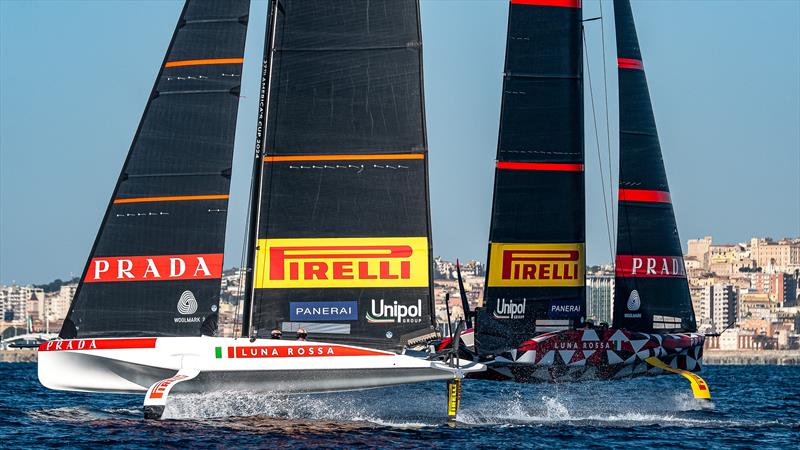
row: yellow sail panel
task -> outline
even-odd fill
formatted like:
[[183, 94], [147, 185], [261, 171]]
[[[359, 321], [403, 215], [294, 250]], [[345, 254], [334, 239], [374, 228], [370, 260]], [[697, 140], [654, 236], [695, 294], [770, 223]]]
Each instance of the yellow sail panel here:
[[259, 239], [254, 280], [256, 289], [285, 288], [296, 288], [427, 287], [429, 283], [428, 252], [428, 237], [391, 237], [387, 238], [314, 238], [292, 239]]
[[488, 277], [488, 287], [545, 287], [584, 286], [585, 254], [583, 243], [492, 243], [490, 251], [490, 265]]

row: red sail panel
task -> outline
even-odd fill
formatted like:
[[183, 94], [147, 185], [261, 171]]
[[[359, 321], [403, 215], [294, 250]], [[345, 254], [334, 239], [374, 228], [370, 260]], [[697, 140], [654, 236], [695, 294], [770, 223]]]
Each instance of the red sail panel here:
[[[683, 262], [682, 252], [658, 136], [631, 8], [628, 0], [614, 0], [618, 61], [620, 132], [619, 201], [615, 297], [613, 319], [615, 327], [644, 332], [695, 331], [696, 325]], [[664, 329], [662, 323], [657, 330], [653, 325], [653, 316], [676, 318], [675, 322], [680, 324], [673, 330]]]

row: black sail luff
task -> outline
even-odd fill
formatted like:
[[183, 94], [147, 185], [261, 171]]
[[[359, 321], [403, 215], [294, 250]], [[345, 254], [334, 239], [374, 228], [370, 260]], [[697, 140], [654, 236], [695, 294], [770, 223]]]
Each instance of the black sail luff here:
[[614, 0], [617, 45], [619, 84], [620, 136], [619, 199], [615, 296], [613, 320], [615, 327], [648, 332], [683, 331], [696, 331], [696, 326], [675, 218], [642, 59], [629, 0]]
[[283, 0], [276, 12], [263, 166], [260, 213], [254, 259], [251, 331], [262, 337], [275, 327], [290, 335], [302, 326], [312, 339], [363, 345], [375, 348], [397, 349], [433, 331], [430, 220], [427, 177], [427, 147], [423, 101], [421, 35], [417, 0], [310, 2]]
[[584, 254], [585, 232], [581, 9], [579, 0], [512, 0], [510, 7], [498, 149], [490, 230], [485, 303], [479, 311], [476, 329], [479, 350], [483, 353], [493, 353], [515, 347], [538, 331], [554, 326], [568, 326], [582, 318], [585, 310]]
[[122, 336], [194, 336], [214, 333], [216, 328], [233, 148], [249, 7], [249, 0], [188, 0], [184, 7], [106, 212], [60, 335], [64, 338]]

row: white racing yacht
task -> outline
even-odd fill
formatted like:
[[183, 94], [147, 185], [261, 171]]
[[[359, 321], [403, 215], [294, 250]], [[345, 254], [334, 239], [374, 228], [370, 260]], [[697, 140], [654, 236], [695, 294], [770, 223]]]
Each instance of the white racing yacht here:
[[[435, 338], [427, 152], [422, 73], [422, 52], [418, 0], [374, 0], [367, 2], [311, 2], [299, 0], [270, 0], [264, 50], [248, 226], [246, 281], [241, 334], [236, 338], [216, 337], [234, 138], [250, 6], [248, 0], [187, 0], [103, 219], [59, 338], [39, 346], [39, 380], [47, 388], [93, 392], [145, 394], [145, 417], [161, 418], [169, 392], [206, 392], [213, 389], [290, 393], [323, 392], [361, 389], [434, 380], [449, 380], [450, 403], [457, 405], [462, 374], [485, 369], [484, 365], [408, 349]], [[313, 340], [295, 340], [301, 327]], [[266, 339], [276, 329], [287, 339]]]

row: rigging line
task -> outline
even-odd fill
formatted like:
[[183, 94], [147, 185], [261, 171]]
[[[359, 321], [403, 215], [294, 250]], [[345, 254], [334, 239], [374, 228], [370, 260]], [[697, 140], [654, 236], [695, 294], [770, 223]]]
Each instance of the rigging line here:
[[[603, 0], [598, 0], [600, 8], [602, 56], [603, 64], [604, 96], [606, 133], [607, 143], [607, 151], [609, 175], [608, 179], [609, 183], [609, 192], [611, 203], [611, 214], [612, 236], [613, 240], [616, 245], [616, 235], [612, 232], [617, 228], [616, 219], [616, 215], [614, 209], [615, 206], [613, 184], [613, 169], [611, 151], [608, 98], [607, 65], [607, 59], [606, 54], [604, 25], [602, 4]], [[614, 253], [612, 253], [612, 261], [614, 258]]]
[[[274, 169], [272, 163], [266, 167], [269, 173], [267, 204], [263, 205], [264, 185], [264, 156], [268, 154], [267, 145], [269, 134], [267, 128], [270, 117], [270, 107], [273, 93], [274, 61], [276, 50], [277, 25], [279, 18], [279, 13], [285, 14], [279, 0], [272, 0], [273, 8], [270, 13], [268, 25], [270, 27], [268, 39], [265, 44], [268, 49], [267, 60], [267, 68], [266, 91], [264, 99], [264, 116], [258, 119], [262, 121], [263, 130], [261, 154], [256, 155], [256, 164], [262, 164], [255, 193], [255, 212], [253, 220], [255, 220], [251, 246], [254, 257], [252, 261], [252, 271], [250, 291], [250, 303], [247, 332], [251, 338], [257, 337], [258, 330], [253, 330], [256, 285], [256, 269], [259, 257], [259, 241], [260, 227], [262, 223], [262, 210], [266, 218], [265, 223], [269, 224]], [[262, 271], [260, 285], [264, 285], [266, 271]], [[285, 34], [285, 30], [281, 29], [281, 38]], [[279, 67], [278, 76], [282, 73]], [[273, 133], [273, 140], [276, 133], [276, 129]]]
[[610, 255], [613, 261], [614, 256], [613, 247], [613, 243], [611, 235], [611, 230], [608, 211], [608, 204], [606, 196], [606, 190], [604, 182], [603, 166], [600, 148], [599, 138], [597, 125], [595, 105], [591, 78], [588, 48], [585, 35], [585, 29], [582, 27], [581, 31], [584, 49], [586, 63], [586, 67], [592, 110], [592, 115], [598, 159], [600, 169], [601, 183], [603, 194], [603, 202], [604, 206]]
[[[240, 310], [240, 305], [247, 300], [243, 294], [246, 284], [248, 267], [245, 260], [247, 253], [249, 237], [245, 236], [242, 242], [239, 270], [239, 284], [237, 290], [237, 302], [235, 310], [233, 332], [234, 339], [238, 339], [238, 329], [240, 318], [239, 314]], [[253, 204], [254, 189], [255, 177], [251, 177], [250, 190], [248, 198], [248, 206], [246, 216], [245, 230], [249, 230], [251, 225], [251, 216]], [[258, 164], [262, 163], [259, 158], [255, 158], [254, 164]]]
[[[253, 286], [255, 282], [255, 262], [257, 253], [254, 257], [250, 268], [250, 248], [257, 246], [258, 238], [257, 233], [253, 236], [249, 235], [254, 220], [258, 221], [260, 217], [254, 217], [254, 199], [259, 202], [256, 207], [260, 212], [260, 194], [255, 192], [256, 182], [261, 190], [262, 178], [254, 176], [258, 169], [258, 164], [263, 164], [262, 158], [264, 151], [266, 129], [257, 127], [256, 140], [256, 151], [253, 163], [253, 174], [251, 178], [248, 200], [246, 227], [247, 233], [243, 239], [240, 263], [240, 272], [238, 294], [239, 299], [236, 308], [234, 327], [234, 338], [238, 338], [237, 326], [240, 322], [239, 305], [244, 305], [241, 318], [242, 331], [244, 331], [245, 311], [251, 317], [254, 300], [254, 290], [248, 291], [248, 281], [252, 280]], [[262, 66], [259, 97], [264, 96], [265, 84], [269, 84], [272, 68], [272, 43], [267, 36], [268, 32], [274, 38], [274, 25], [276, 8], [272, 10], [273, 4], [267, 3], [267, 13], [264, 49], [262, 56]], [[268, 100], [264, 105], [263, 114], [266, 115], [269, 107]], [[252, 336], [251, 324], [248, 317], [248, 334]], [[257, 121], [258, 126], [262, 120], [261, 109]], [[261, 139], [261, 148], [257, 147]], [[263, 121], [264, 127], [267, 121]], [[249, 301], [250, 307], [246, 306]], [[247, 275], [252, 272], [252, 276]]]

